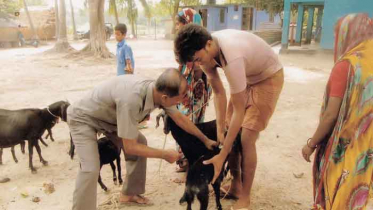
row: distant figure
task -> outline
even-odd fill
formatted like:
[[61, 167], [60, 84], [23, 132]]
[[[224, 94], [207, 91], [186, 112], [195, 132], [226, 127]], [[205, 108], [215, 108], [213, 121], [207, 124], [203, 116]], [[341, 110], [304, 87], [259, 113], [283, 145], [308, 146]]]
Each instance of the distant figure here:
[[22, 48], [23, 47], [27, 45], [30, 45], [35, 47], [36, 48], [38, 47], [39, 41], [38, 39], [33, 38], [29, 41], [27, 43], [20, 29], [23, 26], [19, 25], [18, 26], [18, 32], [17, 34], [19, 42]]
[[23, 35], [20, 29], [21, 27], [21, 25], [18, 25], [18, 39], [21, 46], [21, 47], [25, 46], [25, 40]]
[[127, 44], [125, 40], [127, 31], [127, 28], [125, 24], [121, 24], [116, 25], [115, 28], [115, 38], [118, 42], [117, 47], [117, 75], [132, 74], [134, 73], [135, 64], [134, 62], [133, 53], [131, 47]]

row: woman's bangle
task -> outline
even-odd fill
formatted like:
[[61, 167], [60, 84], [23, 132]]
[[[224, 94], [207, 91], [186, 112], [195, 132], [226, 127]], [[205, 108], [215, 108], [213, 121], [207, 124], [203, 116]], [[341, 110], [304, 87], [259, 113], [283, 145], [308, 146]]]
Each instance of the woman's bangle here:
[[316, 149], [317, 147], [317, 145], [316, 145], [313, 147], [309, 145], [309, 143], [312, 138], [309, 138], [307, 141], [307, 146], [312, 149]]

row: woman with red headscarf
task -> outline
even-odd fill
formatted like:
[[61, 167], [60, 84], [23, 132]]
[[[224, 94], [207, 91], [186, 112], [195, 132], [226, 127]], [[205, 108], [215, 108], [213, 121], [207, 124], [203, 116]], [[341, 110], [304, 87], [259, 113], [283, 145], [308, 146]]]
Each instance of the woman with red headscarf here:
[[312, 138], [308, 140], [302, 151], [303, 158], [310, 163], [310, 156], [316, 150], [313, 170], [314, 202], [314, 209], [336, 210], [349, 209], [365, 209], [373, 188], [372, 182], [373, 170], [373, 48], [373, 23], [367, 14], [350, 14], [340, 19], [337, 23], [335, 30], [335, 65], [331, 73], [326, 89], [318, 127]]

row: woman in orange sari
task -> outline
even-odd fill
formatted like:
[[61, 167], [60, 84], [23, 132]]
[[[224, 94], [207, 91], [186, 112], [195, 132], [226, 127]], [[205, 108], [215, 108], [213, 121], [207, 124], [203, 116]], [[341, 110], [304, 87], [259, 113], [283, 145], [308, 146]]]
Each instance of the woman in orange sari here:
[[311, 154], [316, 150], [313, 171], [314, 203], [313, 209], [332, 210], [350, 210], [365, 209], [373, 189], [372, 181], [373, 171], [373, 23], [367, 14], [350, 14], [340, 19], [337, 23], [335, 30], [335, 65], [331, 73], [326, 89], [318, 127], [313, 136], [302, 149], [302, 154], [305, 160], [310, 161]]

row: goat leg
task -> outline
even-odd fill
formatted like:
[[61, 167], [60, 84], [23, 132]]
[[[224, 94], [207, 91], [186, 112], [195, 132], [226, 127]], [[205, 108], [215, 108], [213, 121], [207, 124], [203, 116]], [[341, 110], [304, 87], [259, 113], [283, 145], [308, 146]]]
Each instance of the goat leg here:
[[2, 162], [2, 158], [3, 148], [0, 148], [0, 165], [4, 164]]
[[35, 173], [36, 175], [37, 170], [33, 167], [32, 159], [33, 153], [33, 142], [38, 141], [36, 140], [29, 140], [28, 146], [29, 152], [29, 167], [34, 175]]
[[41, 149], [37, 141], [36, 142], [35, 146], [39, 156], [40, 160], [44, 166], [48, 165], [48, 162], [45, 160], [43, 158], [41, 154]]
[[69, 153], [68, 153], [72, 160], [74, 158], [74, 154], [75, 146], [73, 142], [71, 132], [70, 135], [70, 146]]
[[197, 197], [200, 203], [200, 210], [207, 210], [209, 198], [209, 193], [207, 185], [206, 187], [203, 186], [204, 189], [201, 189], [199, 193], [198, 192]]
[[120, 156], [121, 150], [119, 150], [119, 153], [117, 159], [117, 167], [118, 173], [119, 185], [122, 185], [123, 182], [121, 174], [121, 161]]
[[46, 139], [49, 135], [50, 137], [52, 142], [53, 141], [54, 142], [55, 141], [52, 134], [52, 130], [50, 129], [51, 128], [47, 129], [48, 133]]
[[189, 192], [185, 192], [185, 193], [182, 199], [179, 200], [180, 204], [184, 203], [182, 201], [183, 198], [184, 199], [187, 201], [187, 210], [192, 210], [192, 208], [191, 208], [194, 198], [194, 194], [192, 194]]
[[[98, 182], [103, 190], [104, 190], [106, 193], [108, 189], [107, 188], [102, 181], [101, 176], [99, 171], [99, 173]], [[100, 163], [100, 171], [102, 167], [102, 166]]]
[[12, 146], [11, 149], [11, 151], [13, 158], [16, 163], [18, 163], [18, 161], [16, 157], [15, 152], [14, 146]]
[[110, 162], [110, 165], [112, 169], [113, 173], [113, 181], [116, 186], [118, 184], [117, 180], [116, 171], [115, 172], [116, 168], [114, 164], [114, 162]]
[[42, 137], [40, 137], [40, 140], [43, 145], [47, 147], [48, 147], [48, 144], [45, 143]]
[[24, 155], [25, 153], [25, 141], [23, 141], [20, 143], [21, 147], [21, 151]]
[[217, 209], [220, 210], [222, 210], [222, 206], [220, 200], [220, 190], [221, 182], [218, 180], [216, 180], [214, 184], [212, 184], [215, 195]]

